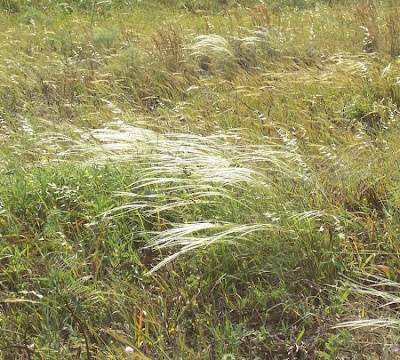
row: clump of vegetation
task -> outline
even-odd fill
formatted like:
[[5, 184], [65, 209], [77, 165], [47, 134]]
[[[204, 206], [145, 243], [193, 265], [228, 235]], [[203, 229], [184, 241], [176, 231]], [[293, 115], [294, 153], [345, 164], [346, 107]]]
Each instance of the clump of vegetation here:
[[355, 1], [201, 1], [89, 2], [8, 1], [1, 2], [0, 83], [0, 316], [0, 357], [7, 359], [288, 359], [394, 359], [398, 354], [399, 227], [399, 126], [399, 30], [394, 16], [398, 11], [395, 2]]

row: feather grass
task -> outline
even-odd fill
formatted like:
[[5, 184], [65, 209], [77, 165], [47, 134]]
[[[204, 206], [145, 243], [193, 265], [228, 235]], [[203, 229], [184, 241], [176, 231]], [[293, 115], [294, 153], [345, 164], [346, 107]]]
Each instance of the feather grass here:
[[382, 317], [353, 320], [342, 322], [334, 327], [335, 328], [365, 329], [371, 331], [372, 331], [382, 328], [394, 328], [398, 329], [400, 325], [400, 319], [398, 319], [397, 312], [390, 307], [400, 305], [400, 296], [398, 295], [400, 291], [400, 283], [383, 277], [363, 272], [357, 274], [361, 281], [355, 281], [345, 277], [341, 286], [351, 293], [356, 294], [358, 298], [363, 297], [376, 304], [376, 309], [380, 309], [390, 316]]
[[[225, 223], [199, 222], [189, 224], [181, 224], [176, 227], [157, 233], [153, 233], [153, 237], [149, 242], [147, 247], [158, 249], [173, 247], [179, 247], [180, 249], [160, 262], [147, 273], [151, 274], [175, 259], [184, 254], [195, 249], [207, 247], [217, 242], [229, 242], [236, 243], [241, 239], [245, 239], [251, 234], [255, 232], [277, 230], [277, 226], [269, 224], [246, 224], [242, 225]], [[215, 234], [204, 236], [192, 235], [203, 231], [210, 232], [215, 232]]]

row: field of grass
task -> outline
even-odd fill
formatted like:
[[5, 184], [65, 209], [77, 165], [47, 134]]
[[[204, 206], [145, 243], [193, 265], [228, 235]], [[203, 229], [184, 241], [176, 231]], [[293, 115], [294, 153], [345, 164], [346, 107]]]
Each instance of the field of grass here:
[[400, 359], [400, 141], [400, 3], [396, 0], [296, 0], [102, 1], [0, 0], [0, 348], [1, 360], [40, 359], [225, 359]]

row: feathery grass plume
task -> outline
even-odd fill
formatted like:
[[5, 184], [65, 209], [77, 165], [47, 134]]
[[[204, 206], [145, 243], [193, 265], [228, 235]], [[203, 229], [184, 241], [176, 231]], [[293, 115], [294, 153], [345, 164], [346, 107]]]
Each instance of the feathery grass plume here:
[[257, 42], [261, 49], [266, 50], [266, 54], [269, 55], [283, 53], [284, 51], [283, 45], [285, 44], [285, 41], [287, 41], [285, 32], [282, 30], [269, 27], [261, 26], [257, 26], [252, 32], [253, 36], [257, 38]]
[[310, 181], [312, 176], [311, 170], [308, 165], [303, 159], [296, 138], [286, 130], [282, 128], [278, 128], [277, 131], [278, 135], [281, 140], [285, 145], [285, 147], [289, 152], [293, 154], [295, 160], [299, 166], [302, 170], [304, 175], [302, 179], [306, 182]]
[[363, 328], [372, 331], [379, 328], [400, 328], [400, 319], [397, 313], [397, 309], [394, 305], [398, 306], [400, 303], [400, 283], [383, 277], [363, 272], [361, 272], [356, 274], [360, 280], [356, 281], [345, 277], [342, 281], [342, 287], [351, 293], [356, 294], [360, 298], [365, 298], [369, 303], [373, 303], [377, 313], [381, 310], [381, 313], [385, 316], [373, 318], [361, 319], [352, 320], [340, 323], [334, 327], [337, 328], [342, 328], [359, 329]]
[[[149, 179], [179, 174], [193, 177], [205, 183], [211, 183], [227, 185], [243, 182], [254, 183], [256, 178], [264, 175], [262, 170], [273, 172], [280, 172], [290, 177], [302, 177], [302, 167], [295, 163], [299, 162], [298, 155], [278, 144], [261, 145], [255, 146], [235, 145], [241, 138], [234, 132], [205, 136], [189, 134], [159, 134], [150, 130], [127, 125], [122, 122], [109, 123], [109, 127], [91, 131], [89, 137], [96, 140], [95, 144], [81, 148], [93, 159], [107, 161], [107, 159], [124, 161], [128, 159], [136, 158], [143, 161], [145, 177]], [[261, 166], [262, 163], [270, 163], [270, 167]]]
[[377, 319], [371, 319], [355, 320], [341, 323], [333, 328], [349, 328], [354, 330], [364, 328], [366, 328], [371, 331], [374, 331], [380, 328], [398, 328], [400, 325], [400, 320], [389, 318], [381, 318]]
[[200, 35], [196, 37], [196, 42], [186, 48], [193, 51], [192, 54], [201, 56], [209, 53], [222, 54], [229, 57], [233, 57], [228, 41], [219, 35], [213, 34], [206, 35]]
[[232, 47], [226, 39], [219, 35], [215, 34], [210, 34], [206, 35], [199, 35], [195, 38], [195, 42], [191, 45], [185, 47], [185, 49], [189, 51], [191, 56], [196, 59], [201, 70], [208, 72], [212, 72], [215, 70], [222, 70], [224, 75], [231, 73], [238, 67], [235, 64], [236, 57]]
[[[304, 170], [297, 153], [283, 145], [273, 143], [265, 145], [239, 145], [240, 137], [234, 132], [205, 136], [189, 134], [158, 134], [152, 131], [126, 125], [118, 121], [108, 128], [92, 130], [90, 137], [94, 144], [87, 147], [88, 162], [107, 161], [128, 161], [134, 159], [139, 160], [138, 180], [131, 184], [131, 192], [120, 192], [115, 194], [127, 198], [127, 203], [114, 208], [103, 215], [109, 217], [138, 211], [146, 219], [156, 216], [167, 229], [159, 232], [145, 232], [152, 237], [147, 246], [158, 249], [169, 247], [178, 247], [176, 251], [154, 267], [153, 272], [186, 252], [221, 241], [236, 242], [255, 232], [279, 229], [277, 223], [248, 223], [252, 213], [257, 214], [256, 203], [242, 201], [241, 193], [245, 194], [251, 188], [270, 190], [279, 177], [283, 179], [299, 180], [304, 177]], [[224, 210], [228, 203], [249, 212], [232, 222], [230, 211], [225, 214]]]
[[325, 219], [329, 218], [333, 219], [335, 224], [339, 224], [340, 220], [337, 215], [333, 214], [329, 214], [328, 212], [320, 210], [308, 210], [310, 211], [305, 211], [300, 213], [296, 213], [290, 216], [290, 218], [295, 220], [296, 221], [300, 221], [306, 219]]
[[[131, 192], [119, 192], [114, 194], [121, 197], [133, 199], [127, 204], [114, 208], [105, 214], [104, 216], [120, 214], [139, 210], [143, 216], [150, 216], [160, 214], [181, 208], [186, 208], [192, 206], [194, 202], [198, 206], [203, 204], [209, 206], [213, 204], [220, 204], [224, 201], [228, 200], [233, 202], [238, 201], [225, 188], [209, 185], [195, 184], [191, 184], [183, 179], [175, 178], [153, 179], [146, 183], [142, 183], [138, 186], [134, 185]], [[157, 186], [157, 192], [148, 195], [135, 193], [133, 191], [150, 186]], [[165, 186], [165, 183], [172, 184], [169, 186]], [[173, 185], [182, 183], [182, 185]]]
[[191, 184], [202, 185], [219, 184], [223, 186], [244, 183], [258, 184], [261, 178], [278, 173], [291, 178], [303, 178], [303, 170], [299, 163], [298, 155], [281, 144], [271, 142], [265, 145], [240, 145], [240, 136], [235, 131], [207, 136], [188, 134], [162, 134], [144, 128], [128, 125], [121, 121], [109, 122], [108, 127], [85, 131], [70, 126], [65, 128], [65, 133], [32, 130], [26, 136], [37, 144], [35, 151], [38, 157], [48, 160], [53, 159], [59, 161], [71, 160], [87, 163], [106, 163], [110, 161], [130, 161], [134, 159], [139, 160], [143, 167], [143, 178], [135, 186], [150, 186], [152, 182], [156, 183], [171, 182], [185, 182], [182, 177], [186, 177], [186, 185]]
[[284, 40], [284, 35], [282, 31], [269, 27], [258, 26], [251, 30], [243, 28], [241, 32], [247, 35], [245, 36], [237, 36], [232, 38], [232, 46], [234, 49], [235, 56], [239, 65], [245, 69], [255, 68], [269, 63], [284, 52], [283, 50]]
[[[180, 256], [188, 252], [199, 248], [203, 248], [218, 242], [230, 242], [235, 243], [255, 232], [271, 230], [276, 231], [279, 227], [269, 224], [250, 224], [240, 225], [232, 223], [215, 223], [206, 221], [187, 224], [180, 224], [176, 227], [163, 231], [153, 233], [153, 237], [145, 247], [159, 249], [174, 247], [179, 247], [180, 249], [160, 262], [147, 273], [151, 274]], [[205, 236], [198, 236], [202, 232], [206, 232]]]

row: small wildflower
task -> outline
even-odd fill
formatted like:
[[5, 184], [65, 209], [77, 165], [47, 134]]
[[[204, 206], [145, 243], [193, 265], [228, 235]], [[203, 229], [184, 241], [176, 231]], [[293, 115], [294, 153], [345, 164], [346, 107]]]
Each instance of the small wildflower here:
[[125, 347], [125, 352], [128, 353], [133, 353], [134, 351], [134, 349], [132, 347], [128, 346]]

